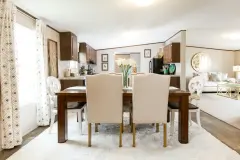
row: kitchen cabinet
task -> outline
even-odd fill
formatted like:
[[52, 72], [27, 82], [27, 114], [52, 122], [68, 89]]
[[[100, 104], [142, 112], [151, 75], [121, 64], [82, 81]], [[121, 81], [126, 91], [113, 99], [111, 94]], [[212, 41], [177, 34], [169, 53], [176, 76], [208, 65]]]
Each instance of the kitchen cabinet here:
[[163, 60], [164, 64], [173, 63], [180, 63], [180, 43], [173, 43], [171, 44], [170, 44], [164, 47], [163, 50], [164, 54], [163, 56]]
[[78, 51], [77, 40], [77, 36], [74, 34], [70, 32], [61, 32], [60, 35], [60, 60], [71, 60], [78, 61]]
[[171, 76], [170, 81], [170, 86], [177, 87], [175, 88], [180, 88], [180, 76]]
[[94, 64], [98, 63], [97, 62], [97, 51], [89, 45], [87, 43], [83, 42], [84, 43], [79, 43], [79, 52], [87, 54], [86, 55], [86, 59], [87, 63]]

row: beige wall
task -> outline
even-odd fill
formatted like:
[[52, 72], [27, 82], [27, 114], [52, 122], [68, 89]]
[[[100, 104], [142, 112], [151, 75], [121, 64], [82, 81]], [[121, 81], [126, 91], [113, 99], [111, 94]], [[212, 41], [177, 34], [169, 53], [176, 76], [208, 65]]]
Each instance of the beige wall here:
[[[140, 64], [141, 64], [140, 68], [140, 72], [149, 72], [149, 63], [150, 59], [156, 55], [159, 51], [159, 49], [163, 47], [163, 43], [159, 43], [157, 44], [145, 45], [129, 47], [112, 49], [102, 50], [97, 51], [97, 66], [94, 67], [97, 73], [99, 73], [103, 72], [101, 69], [101, 54], [108, 54], [108, 62], [109, 68], [108, 72], [114, 72], [114, 54], [122, 54], [126, 53], [128, 54], [132, 52], [137, 53], [135, 52], [140, 53], [141, 58], [140, 59]], [[144, 58], [144, 49], [151, 49], [151, 58]]]
[[240, 51], [235, 51], [235, 60], [234, 64], [236, 65], [240, 65]]
[[215, 50], [211, 49], [197, 48], [191, 47], [187, 47], [186, 52], [186, 77], [192, 77], [194, 71], [191, 65], [191, 60], [194, 54], [201, 52], [206, 54], [210, 57], [211, 61], [211, 65], [208, 70], [208, 71], [217, 72], [221, 72], [228, 73], [229, 77], [234, 77], [234, 74], [232, 69], [234, 64], [235, 55], [236, 55], [234, 51]]

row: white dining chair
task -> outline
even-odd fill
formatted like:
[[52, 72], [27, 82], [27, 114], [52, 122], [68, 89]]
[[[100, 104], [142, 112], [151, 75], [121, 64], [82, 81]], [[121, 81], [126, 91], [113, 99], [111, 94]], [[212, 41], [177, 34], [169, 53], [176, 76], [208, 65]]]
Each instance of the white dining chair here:
[[88, 146], [91, 147], [91, 124], [93, 123], [97, 124], [102, 123], [115, 123], [120, 124], [120, 126], [119, 147], [122, 147], [122, 113], [123, 115], [122, 106], [123, 108], [122, 101], [123, 101], [122, 96], [122, 77], [118, 75], [106, 74], [100, 74], [96, 75], [88, 76], [86, 78], [86, 84], [87, 106], [88, 128]]
[[[169, 92], [170, 76], [165, 75], [151, 74], [145, 74], [143, 75], [134, 76], [133, 79], [133, 132], [133, 147], [135, 147], [135, 136], [136, 132], [135, 127], [136, 124], [155, 123], [156, 123], [159, 128], [159, 123], [163, 123], [164, 135], [164, 142], [163, 146], [166, 147], [167, 145], [167, 125], [166, 127], [167, 122], [168, 102]], [[157, 129], [157, 132], [159, 132], [159, 129]]]
[[[47, 96], [49, 107], [50, 105], [51, 117], [51, 121], [49, 131], [50, 134], [52, 129], [52, 128], [55, 121], [55, 117], [57, 114], [57, 96], [54, 94], [61, 91], [61, 87], [60, 82], [56, 77], [50, 76], [47, 79], [47, 90], [48, 96]], [[76, 103], [68, 103], [68, 112], [75, 113], [78, 115], [78, 121], [80, 130], [80, 134], [82, 134], [82, 112], [85, 107], [85, 103], [81, 104], [83, 105], [78, 104], [76, 108]]]
[[[200, 100], [202, 93], [204, 85], [203, 78], [200, 76], [195, 76], [197, 77], [193, 77], [189, 82], [188, 87], [189, 91], [191, 94], [189, 97], [189, 107], [188, 105], [189, 111], [189, 122], [192, 126], [191, 113], [196, 113], [196, 118], [198, 126], [201, 128], [200, 114], [200, 110], [198, 106], [198, 101]], [[179, 111], [179, 104], [176, 102], [169, 102], [169, 108], [171, 115], [171, 119], [170, 123], [171, 125], [170, 130], [170, 134], [173, 135], [174, 131], [174, 125], [175, 117], [175, 113]], [[196, 105], [193, 104], [193, 101], [197, 102], [195, 103]]]

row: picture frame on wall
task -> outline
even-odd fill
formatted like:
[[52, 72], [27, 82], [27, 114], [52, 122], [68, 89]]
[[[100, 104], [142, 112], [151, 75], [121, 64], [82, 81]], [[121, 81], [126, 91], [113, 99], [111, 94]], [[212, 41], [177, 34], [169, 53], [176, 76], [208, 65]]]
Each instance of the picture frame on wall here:
[[102, 54], [101, 56], [102, 62], [108, 62], [108, 54]]
[[144, 49], [144, 57], [147, 58], [151, 58], [151, 49]]
[[102, 63], [102, 71], [108, 71], [108, 63]]

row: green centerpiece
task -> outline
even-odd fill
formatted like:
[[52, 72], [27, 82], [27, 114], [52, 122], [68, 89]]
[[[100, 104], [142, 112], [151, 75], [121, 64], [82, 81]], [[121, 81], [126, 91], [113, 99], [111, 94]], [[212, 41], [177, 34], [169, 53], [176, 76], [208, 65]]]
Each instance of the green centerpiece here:
[[134, 60], [130, 59], [119, 59], [115, 61], [117, 62], [117, 64], [121, 70], [123, 78], [123, 86], [124, 88], [128, 87], [128, 78], [130, 74], [132, 66], [135, 66], [136, 64]]

